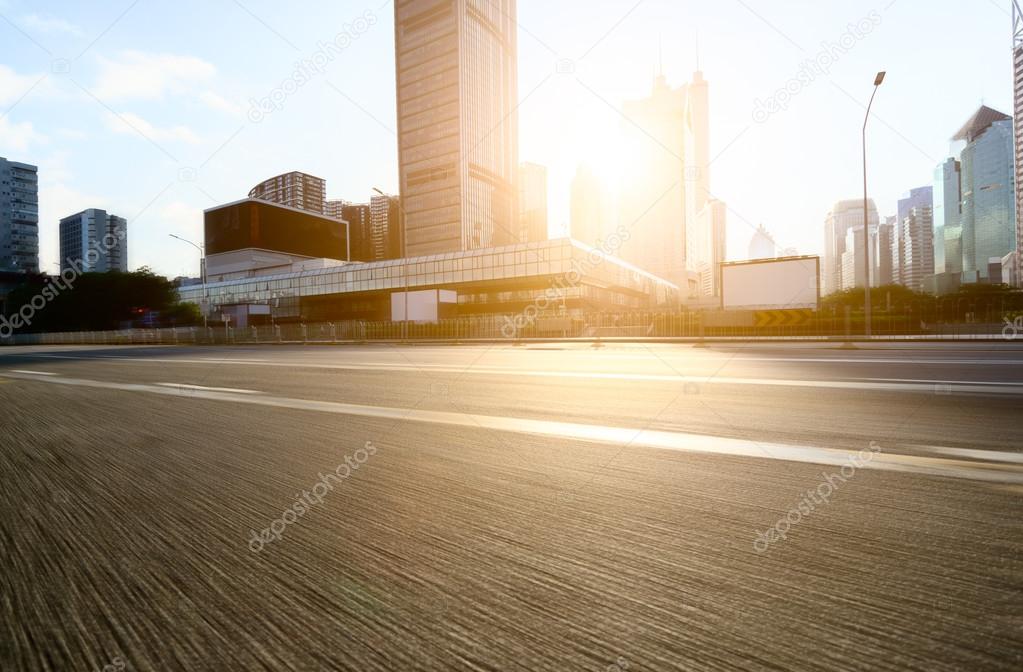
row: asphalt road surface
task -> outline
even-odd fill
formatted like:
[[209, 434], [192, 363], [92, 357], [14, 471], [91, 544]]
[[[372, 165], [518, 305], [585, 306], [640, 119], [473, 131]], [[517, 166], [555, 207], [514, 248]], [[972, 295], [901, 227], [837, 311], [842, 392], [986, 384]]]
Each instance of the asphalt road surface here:
[[391, 346], [204, 348], [3, 348], [0, 363], [0, 670], [10, 670], [902, 670], [1022, 670], [1023, 666], [1023, 349], [1012, 344], [862, 345], [856, 350], [806, 343], [696, 347], [679, 345]]

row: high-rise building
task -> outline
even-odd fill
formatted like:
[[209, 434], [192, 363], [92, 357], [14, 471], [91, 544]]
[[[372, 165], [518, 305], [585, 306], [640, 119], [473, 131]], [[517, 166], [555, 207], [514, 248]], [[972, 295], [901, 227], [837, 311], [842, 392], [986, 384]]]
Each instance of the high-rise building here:
[[531, 163], [523, 163], [520, 167], [518, 183], [519, 195], [519, 214], [520, 222], [516, 242], [536, 242], [548, 239], [548, 203], [547, 194], [548, 172], [546, 167]]
[[610, 211], [611, 206], [608, 200], [607, 192], [600, 180], [587, 165], [581, 163], [571, 184], [570, 215], [570, 237], [592, 247], [599, 247], [609, 233]]
[[911, 208], [902, 223], [901, 231], [902, 235], [901, 247], [903, 254], [900, 273], [902, 284], [913, 291], [923, 291], [925, 278], [934, 274], [934, 240], [932, 207], [928, 205], [918, 205]]
[[623, 151], [629, 163], [621, 178], [618, 223], [629, 235], [629, 240], [622, 246], [621, 255], [623, 259], [646, 271], [675, 283], [682, 289], [683, 296], [688, 296], [697, 287], [690, 287], [686, 263], [686, 190], [684, 157], [686, 148], [686, 86], [672, 88], [663, 74], [656, 78], [650, 96], [640, 100], [628, 101], [624, 104], [622, 125]]
[[[850, 227], [846, 232], [845, 241], [841, 258], [841, 269], [842, 277], [840, 289], [845, 290], [864, 287], [864, 275], [865, 271], [863, 226], [862, 219], [859, 225]], [[871, 226], [871, 245], [876, 244], [876, 226]]]
[[[949, 271], [948, 262], [949, 255], [945, 242], [946, 231], [961, 226], [961, 181], [959, 160], [950, 157], [935, 169], [933, 201], [934, 274], [941, 274]], [[950, 266], [959, 266], [961, 271], [961, 258], [957, 263], [953, 262]]]
[[872, 265], [872, 280], [873, 286], [882, 286], [894, 284], [893, 271], [893, 261], [892, 250], [895, 243], [895, 232], [897, 231], [896, 216], [886, 216], [884, 222], [879, 223], [876, 236], [872, 237], [871, 257]]
[[517, 207], [517, 45], [516, 0], [395, 0], [396, 90], [400, 186], [408, 237], [408, 253], [414, 256], [487, 248], [514, 242], [518, 228]]
[[339, 199], [326, 200], [325, 207], [326, 216], [347, 223], [351, 256], [351, 260], [368, 262], [375, 260], [373, 246], [371, 216], [371, 208], [369, 204], [357, 204]]
[[724, 202], [714, 199], [709, 199], [704, 205], [698, 217], [698, 226], [707, 233], [708, 239], [709, 256], [699, 261], [694, 269], [699, 278], [700, 295], [704, 297], [715, 297], [720, 295], [721, 285], [721, 265], [726, 259], [726, 215], [727, 209]]
[[906, 220], [914, 208], [926, 208], [931, 209], [933, 205], [933, 187], [929, 185], [912, 189], [898, 200], [896, 224], [891, 252], [892, 258], [892, 283], [910, 286], [906, 278]]
[[1016, 248], [1017, 254], [1013, 258], [1014, 268], [1011, 274], [1016, 281], [1016, 286], [1023, 286], [1023, 266], [1021, 260], [1023, 249], [1023, 11], [1021, 11], [1020, 0], [1013, 0], [1012, 15], [1013, 31], [1013, 76], [1014, 126], [1015, 186]]
[[778, 256], [776, 243], [773, 237], [765, 228], [761, 223], [754, 233], [750, 241], [748, 248], [748, 260], [776, 258]]
[[1015, 183], [1013, 120], [1009, 116], [985, 106], [981, 107], [952, 139], [966, 142], [960, 154], [962, 193], [962, 214], [963, 282], [989, 282], [988, 260], [996, 257], [1000, 259], [1016, 248]]
[[62, 218], [59, 223], [60, 264], [62, 272], [69, 269], [79, 272], [107, 272], [111, 271], [128, 272], [127, 227], [127, 220], [102, 209], [87, 209], [78, 213]]
[[325, 214], [326, 188], [325, 179], [303, 173], [294, 171], [270, 178], [253, 187], [248, 194], [249, 198], [255, 198], [279, 204], [320, 214]]
[[38, 171], [37, 166], [11, 161], [0, 156], [0, 271], [34, 273], [39, 271], [38, 238]]
[[401, 228], [402, 220], [399, 199], [395, 196], [374, 195], [371, 199], [370, 207], [371, 227], [372, 253], [374, 260], [383, 260], [398, 259], [404, 256], [402, 248], [403, 238]]
[[680, 286], [687, 297], [712, 296], [716, 283], [701, 280], [718, 262], [715, 239], [720, 232], [715, 227], [725, 227], [723, 202], [707, 209], [712, 199], [710, 184], [709, 87], [701, 71], [695, 71], [691, 82], [677, 88], [670, 87], [663, 73], [656, 78], [651, 95], [645, 99], [626, 102], [622, 127], [629, 164], [622, 181], [619, 223], [630, 231], [630, 238], [621, 255], [630, 262]]
[[[843, 289], [843, 256], [847, 248], [847, 232], [858, 225], [861, 238], [864, 219], [862, 198], [837, 201], [825, 218], [824, 263], [822, 282], [826, 295]], [[868, 225], [871, 230], [876, 229], [878, 222], [878, 211], [872, 199], [867, 202]]]

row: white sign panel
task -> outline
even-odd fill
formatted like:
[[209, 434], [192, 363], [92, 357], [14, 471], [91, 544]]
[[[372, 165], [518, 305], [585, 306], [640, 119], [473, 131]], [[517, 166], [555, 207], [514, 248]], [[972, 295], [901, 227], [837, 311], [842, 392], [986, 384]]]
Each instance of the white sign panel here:
[[793, 257], [722, 265], [722, 307], [727, 310], [817, 309], [819, 300], [820, 257]]

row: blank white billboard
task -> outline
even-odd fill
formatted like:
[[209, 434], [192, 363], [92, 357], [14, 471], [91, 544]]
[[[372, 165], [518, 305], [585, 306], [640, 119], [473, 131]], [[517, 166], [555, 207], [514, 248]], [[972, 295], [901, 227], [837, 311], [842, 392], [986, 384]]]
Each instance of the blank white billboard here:
[[820, 270], [819, 258], [811, 256], [722, 264], [722, 300], [724, 309], [740, 309], [753, 310], [818, 308]]

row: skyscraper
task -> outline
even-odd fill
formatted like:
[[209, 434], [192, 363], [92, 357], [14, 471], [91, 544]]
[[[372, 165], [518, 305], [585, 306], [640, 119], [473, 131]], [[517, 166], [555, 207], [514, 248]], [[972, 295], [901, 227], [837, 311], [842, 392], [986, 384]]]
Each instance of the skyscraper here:
[[[929, 212], [933, 206], [933, 189], [931, 185], [913, 188], [897, 201], [897, 215], [891, 251], [892, 259], [892, 282], [916, 289], [920, 287], [912, 287], [906, 275], [911, 271], [907, 267], [907, 231], [908, 219], [914, 208], [927, 208]], [[916, 249], [920, 250], [919, 243]], [[928, 271], [928, 275], [934, 271]]]
[[102, 209], [87, 209], [78, 213], [62, 218], [59, 223], [60, 261], [61, 271], [72, 269], [78, 272], [107, 272], [111, 271], [128, 272], [127, 227], [127, 220]]
[[35, 273], [39, 272], [38, 241], [38, 171], [37, 166], [11, 161], [0, 156], [0, 271]]
[[934, 274], [934, 240], [932, 207], [928, 205], [917, 205], [911, 208], [903, 222], [901, 229], [902, 237], [901, 246], [903, 253], [901, 268], [901, 276], [902, 284], [913, 291], [922, 291], [924, 287], [924, 279]]
[[772, 236], [761, 223], [751, 238], [748, 248], [748, 259], [752, 260], [774, 258], [778, 256], [776, 243]]
[[371, 208], [369, 204], [357, 204], [338, 199], [325, 201], [325, 212], [326, 216], [348, 223], [348, 230], [351, 260], [368, 262], [375, 260], [372, 235]]
[[[843, 288], [843, 255], [846, 251], [847, 235], [848, 229], [859, 226], [861, 239], [864, 218], [862, 198], [838, 201], [827, 215], [825, 221], [824, 264], [822, 281], [825, 293], [833, 293]], [[872, 229], [876, 229], [878, 222], [878, 212], [873, 200], [868, 200], [868, 226]]]
[[876, 235], [872, 239], [871, 256], [873, 277], [872, 281], [874, 286], [882, 286], [894, 284], [893, 273], [893, 262], [892, 249], [895, 244], [896, 220], [896, 216], [886, 216], [884, 222], [879, 222]]
[[326, 187], [325, 179], [296, 171], [294, 171], [270, 178], [253, 187], [248, 194], [249, 198], [255, 198], [279, 204], [320, 214], [325, 214]]
[[395, 28], [400, 188], [408, 235], [408, 254], [415, 256], [491, 247], [514, 242], [517, 230], [517, 87], [516, 0], [395, 0]]
[[622, 127], [629, 165], [622, 182], [619, 223], [631, 233], [621, 255], [630, 262], [683, 288], [685, 296], [714, 296], [716, 283], [703, 281], [703, 277], [717, 277], [711, 270], [724, 259], [717, 259], [720, 246], [715, 242], [724, 229], [726, 208], [719, 202], [711, 207], [709, 140], [709, 87], [701, 71], [695, 71], [691, 82], [677, 88], [670, 88], [663, 73], [656, 77], [651, 95], [645, 99], [626, 102]]
[[619, 205], [619, 225], [629, 233], [629, 240], [622, 246], [621, 257], [644, 270], [679, 285], [684, 297], [697, 287], [690, 287], [686, 264], [686, 185], [684, 175], [684, 160], [686, 145], [686, 87], [671, 88], [663, 74], [656, 77], [650, 97], [625, 102], [621, 127], [628, 169], [623, 171]]
[[962, 214], [963, 282], [987, 282], [989, 278], [989, 260], [996, 257], [1000, 259], [1016, 248], [1015, 181], [1013, 122], [1011, 117], [985, 106], [981, 107], [952, 139], [967, 142], [960, 154], [962, 190]]
[[516, 242], [536, 242], [548, 239], [548, 205], [547, 194], [548, 172], [546, 167], [530, 163], [523, 163], [520, 167], [518, 184], [519, 194], [519, 213], [520, 223]]
[[371, 199], [370, 207], [372, 260], [385, 260], [403, 258], [404, 254], [402, 249], [403, 239], [401, 228], [401, 218], [400, 204], [398, 198], [394, 196], [374, 195]]
[[947, 231], [958, 228], [961, 224], [961, 181], [959, 160], [950, 157], [935, 169], [933, 204], [934, 274], [942, 274], [950, 271], [952, 267], [960, 267], [961, 273], [961, 259], [949, 265], [949, 252], [945, 243]]

